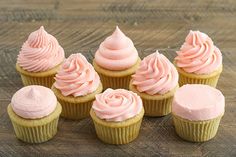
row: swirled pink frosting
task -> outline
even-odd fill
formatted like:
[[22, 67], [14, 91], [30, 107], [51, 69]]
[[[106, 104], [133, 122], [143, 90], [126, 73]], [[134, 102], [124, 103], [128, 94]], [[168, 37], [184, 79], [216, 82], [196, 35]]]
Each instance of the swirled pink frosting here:
[[97, 73], [94, 69], [93, 67], [82, 54], [78, 53], [77, 54], [73, 54], [68, 57], [64, 62], [61, 67], [61, 68], [56, 75], [55, 80], [54, 86], [61, 91], [61, 92], [64, 96], [73, 95], [74, 97], [86, 95], [95, 91], [98, 87], [100, 83], [100, 79]]
[[136, 72], [132, 77], [132, 84], [137, 86], [136, 87], [139, 92], [144, 92], [150, 95], [159, 94], [164, 94], [169, 91], [176, 87], [178, 83], [178, 73], [176, 69], [172, 63], [162, 54], [160, 54], [157, 50], [155, 53], [151, 54], [143, 59], [137, 71]]
[[42, 86], [34, 85], [30, 85], [32, 86], [27, 86], [22, 88], [16, 92], [13, 96], [11, 100], [11, 106], [13, 110], [18, 116], [29, 119], [35, 119], [44, 117], [52, 113], [55, 109], [57, 104], [57, 100], [56, 97], [52, 91], [48, 88]]
[[29, 35], [28, 39], [23, 45], [19, 53], [17, 60], [18, 65], [21, 67], [25, 70], [31, 72], [42, 72], [51, 69], [61, 63], [64, 59], [64, 51], [62, 47], [59, 44], [56, 38], [49, 34], [45, 31], [43, 26], [42, 25], [38, 31], [33, 32]]
[[122, 70], [127, 69], [131, 67], [137, 62], [138, 58], [138, 53], [131, 39], [124, 35], [124, 34], [117, 26], [116, 29], [113, 34], [105, 39], [100, 45], [98, 50], [96, 51], [95, 56], [95, 62], [100, 66], [106, 69], [111, 70]]
[[213, 42], [209, 36], [199, 31], [190, 31], [190, 32], [186, 38], [184, 43], [181, 48], [180, 51], [177, 51], [178, 56], [175, 58], [177, 66], [181, 68], [185, 71], [189, 73], [202, 74], [208, 74], [214, 71], [221, 66], [222, 62], [222, 55], [219, 49], [215, 46], [214, 46]]
[[115, 121], [117, 122], [126, 120], [135, 116], [141, 112], [142, 108], [143, 107], [141, 98], [135, 93], [132, 93], [134, 92], [123, 89], [118, 89], [114, 90], [110, 88], [109, 88], [100, 94], [97, 94], [96, 97], [95, 101], [93, 103], [92, 109], [93, 109], [97, 117], [101, 119], [105, 119], [107, 121]]

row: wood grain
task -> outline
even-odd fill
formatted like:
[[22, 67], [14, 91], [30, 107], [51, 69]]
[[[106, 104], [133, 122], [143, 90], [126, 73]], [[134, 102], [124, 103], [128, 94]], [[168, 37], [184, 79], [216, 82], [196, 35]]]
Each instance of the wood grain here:
[[[20, 0], [1, 0], [0, 5], [0, 123], [0, 156], [12, 156], [16, 157], [37, 156], [122, 156], [227, 156], [236, 156], [236, 86], [236, 37], [236, 1], [232, 0], [220, 0], [216, 1], [212, 0], [197, 1], [183, 0], [179, 1], [171, 0], [99, 0], [42, 0], [38, 1]], [[171, 116], [159, 118], [145, 118], [138, 139], [131, 143], [126, 145], [118, 146], [108, 145], [101, 142], [97, 139], [94, 128], [90, 119], [85, 119], [81, 121], [72, 121], [60, 119], [59, 126], [59, 131], [54, 139], [46, 143], [35, 145], [27, 144], [17, 140], [14, 135], [13, 129], [8, 116], [6, 112], [6, 108], [9, 103], [12, 96], [22, 85], [20, 78], [15, 69], [15, 64], [17, 55], [22, 44], [27, 38], [28, 34], [39, 27], [40, 25], [44, 25], [47, 31], [54, 35], [58, 40], [65, 50], [67, 57], [72, 53], [82, 52], [91, 63], [95, 52], [99, 45], [114, 29], [115, 25], [119, 25], [122, 30], [132, 39], [142, 58], [147, 55], [153, 52], [157, 49], [164, 54], [172, 61], [175, 55], [175, 51], [179, 49], [190, 29], [206, 32], [213, 39], [215, 44], [221, 49], [224, 57], [224, 70], [219, 81], [218, 87], [224, 94], [226, 98], [226, 111], [222, 121], [216, 138], [208, 142], [202, 143], [192, 143], [184, 141], [177, 136], [173, 128]]]

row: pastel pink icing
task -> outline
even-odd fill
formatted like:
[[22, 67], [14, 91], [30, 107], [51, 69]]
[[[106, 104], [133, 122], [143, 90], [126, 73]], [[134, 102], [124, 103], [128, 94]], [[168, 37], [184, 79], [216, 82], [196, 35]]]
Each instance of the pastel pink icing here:
[[189, 73], [202, 74], [208, 74], [214, 71], [221, 66], [222, 62], [222, 55], [220, 51], [214, 44], [210, 37], [204, 33], [203, 33], [199, 31], [190, 31], [190, 32], [186, 38], [184, 43], [181, 48], [180, 51], [177, 51], [178, 56], [175, 58], [177, 66], [181, 68], [185, 71]]
[[18, 65], [21, 67], [25, 70], [31, 72], [42, 72], [51, 69], [61, 63], [64, 59], [64, 51], [62, 47], [59, 44], [56, 38], [49, 34], [45, 31], [43, 26], [42, 25], [38, 31], [33, 32], [29, 35], [28, 39], [23, 45], [19, 53], [17, 60]]
[[135, 116], [141, 112], [142, 108], [143, 107], [141, 98], [135, 93], [132, 93], [134, 92], [123, 89], [118, 89], [114, 90], [110, 88], [109, 88], [100, 94], [97, 94], [96, 97], [95, 101], [93, 103], [92, 109], [93, 109], [97, 117], [101, 119], [105, 119], [107, 121], [113, 121], [117, 122], [126, 120]]
[[11, 100], [11, 106], [14, 112], [19, 116], [28, 119], [34, 119], [41, 118], [47, 116], [52, 113], [55, 109], [57, 105], [57, 101], [56, 97], [52, 91], [48, 88], [42, 86], [34, 85], [30, 85], [32, 86], [27, 86], [22, 88], [16, 92], [13, 96]]
[[126, 36], [125, 35], [117, 26], [116, 29], [111, 36], [107, 37], [100, 45], [98, 50], [96, 51], [95, 56], [95, 62], [100, 66], [106, 69], [111, 70], [122, 70], [127, 69], [131, 67], [137, 62], [138, 58], [138, 53], [131, 39]]
[[138, 69], [134, 75], [132, 75], [132, 84], [137, 86], [136, 87], [139, 92], [144, 92], [150, 95], [159, 94], [164, 94], [176, 87], [178, 83], [178, 73], [176, 69], [172, 63], [162, 54], [161, 55], [158, 51], [158, 50], [154, 53], [149, 55], [142, 60], [140, 65]]
[[87, 95], [95, 91], [98, 87], [100, 83], [100, 79], [97, 73], [94, 69], [93, 67], [82, 54], [78, 53], [77, 54], [73, 54], [68, 57], [69, 58], [65, 60], [57, 74], [56, 74], [54, 86], [61, 91], [61, 93], [65, 96], [73, 95], [74, 97]]
[[182, 118], [194, 121], [205, 120], [209, 120], [217, 117], [223, 114], [224, 113], [225, 103], [225, 99], [222, 93], [218, 90], [214, 88], [207, 85], [195, 84], [187, 84], [178, 89], [175, 94], [172, 106], [172, 112], [176, 115], [182, 117]]

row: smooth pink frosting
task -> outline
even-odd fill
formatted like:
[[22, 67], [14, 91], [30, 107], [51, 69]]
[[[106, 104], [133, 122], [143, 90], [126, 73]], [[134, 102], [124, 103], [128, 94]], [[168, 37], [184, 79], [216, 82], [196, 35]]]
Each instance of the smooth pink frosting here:
[[207, 120], [215, 118], [223, 114], [224, 113], [225, 103], [225, 99], [222, 93], [218, 90], [214, 88], [207, 85], [195, 84], [187, 84], [178, 89], [175, 94], [172, 106], [172, 112], [176, 115], [182, 117], [182, 118], [194, 121], [203, 120]]
[[139, 92], [144, 92], [150, 95], [159, 94], [164, 94], [169, 91], [176, 87], [178, 83], [178, 73], [176, 69], [172, 63], [162, 54], [161, 54], [157, 51], [154, 53], [149, 55], [142, 60], [140, 65], [138, 69], [134, 75], [132, 77], [132, 84], [137, 86], [136, 87]]
[[123, 89], [118, 89], [114, 90], [110, 88], [109, 88], [102, 93], [96, 95], [96, 99], [93, 103], [92, 107], [97, 117], [101, 119], [105, 119], [107, 121], [117, 121], [117, 122], [126, 120], [135, 116], [141, 112], [142, 108], [143, 107], [141, 98], [135, 93], [132, 93], [134, 92]]
[[97, 73], [94, 69], [93, 67], [82, 54], [78, 53], [77, 54], [73, 54], [69, 56], [69, 58], [65, 60], [57, 74], [56, 74], [54, 86], [61, 91], [61, 92], [64, 96], [73, 95], [74, 97], [86, 95], [91, 93], [95, 91], [98, 87], [100, 83], [100, 79]]
[[22, 67], [25, 70], [31, 72], [42, 72], [51, 69], [62, 62], [64, 59], [64, 51], [62, 47], [59, 44], [56, 38], [49, 34], [45, 31], [43, 26], [42, 25], [38, 31], [33, 32], [29, 35], [28, 39], [23, 45], [17, 59], [17, 62], [21, 68]]
[[30, 85], [32, 86], [27, 86], [22, 88], [16, 92], [13, 96], [11, 100], [11, 106], [14, 112], [19, 116], [28, 119], [35, 119], [44, 117], [52, 113], [55, 109], [57, 104], [57, 100], [56, 97], [52, 91], [48, 88], [42, 86], [34, 85]]
[[127, 69], [131, 67], [137, 62], [138, 58], [138, 53], [131, 39], [126, 36], [125, 35], [117, 26], [116, 29], [111, 36], [108, 37], [100, 44], [99, 48], [95, 54], [95, 62], [100, 66], [106, 69], [111, 70], [122, 70]]
[[221, 66], [222, 62], [222, 55], [220, 51], [214, 44], [210, 37], [204, 33], [203, 33], [199, 31], [190, 31], [190, 32], [186, 38], [184, 43], [181, 48], [177, 53], [179, 55], [175, 58], [177, 66], [181, 68], [185, 71], [189, 73], [202, 74], [208, 74], [214, 71]]

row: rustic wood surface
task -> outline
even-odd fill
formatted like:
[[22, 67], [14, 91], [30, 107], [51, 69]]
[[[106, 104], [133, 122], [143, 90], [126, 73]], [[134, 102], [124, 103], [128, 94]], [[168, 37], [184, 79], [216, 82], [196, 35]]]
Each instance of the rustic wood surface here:
[[[236, 86], [236, 0], [204, 0], [200, 1], [186, 0], [177, 1], [171, 0], [80, 0], [42, 0], [38, 1], [24, 0], [1, 0], [0, 3], [0, 156], [20, 156], [24, 157], [29, 156], [108, 156], [214, 156], [236, 156]], [[15, 69], [15, 64], [17, 55], [22, 44], [27, 38], [30, 32], [39, 28], [43, 24], [47, 31], [56, 37], [65, 50], [67, 57], [72, 53], [81, 52], [91, 61], [96, 50], [105, 37], [111, 34], [117, 24], [131, 39], [132, 39], [142, 58], [147, 55], [153, 52], [157, 49], [164, 54], [171, 60], [176, 56], [175, 51], [179, 49], [190, 29], [206, 32], [212, 38], [214, 42], [222, 51], [224, 58], [224, 70], [218, 83], [218, 87], [224, 94], [226, 98], [226, 111], [221, 123], [217, 136], [211, 141], [203, 143], [192, 143], [184, 141], [177, 136], [174, 130], [171, 116], [159, 118], [145, 118], [142, 125], [140, 136], [132, 143], [125, 145], [117, 146], [104, 144], [97, 139], [92, 122], [89, 118], [81, 121], [72, 121], [60, 119], [58, 134], [51, 141], [41, 144], [34, 145], [24, 143], [16, 139], [14, 133], [11, 123], [6, 111], [6, 108], [9, 103], [12, 96], [22, 85], [21, 80]]]

